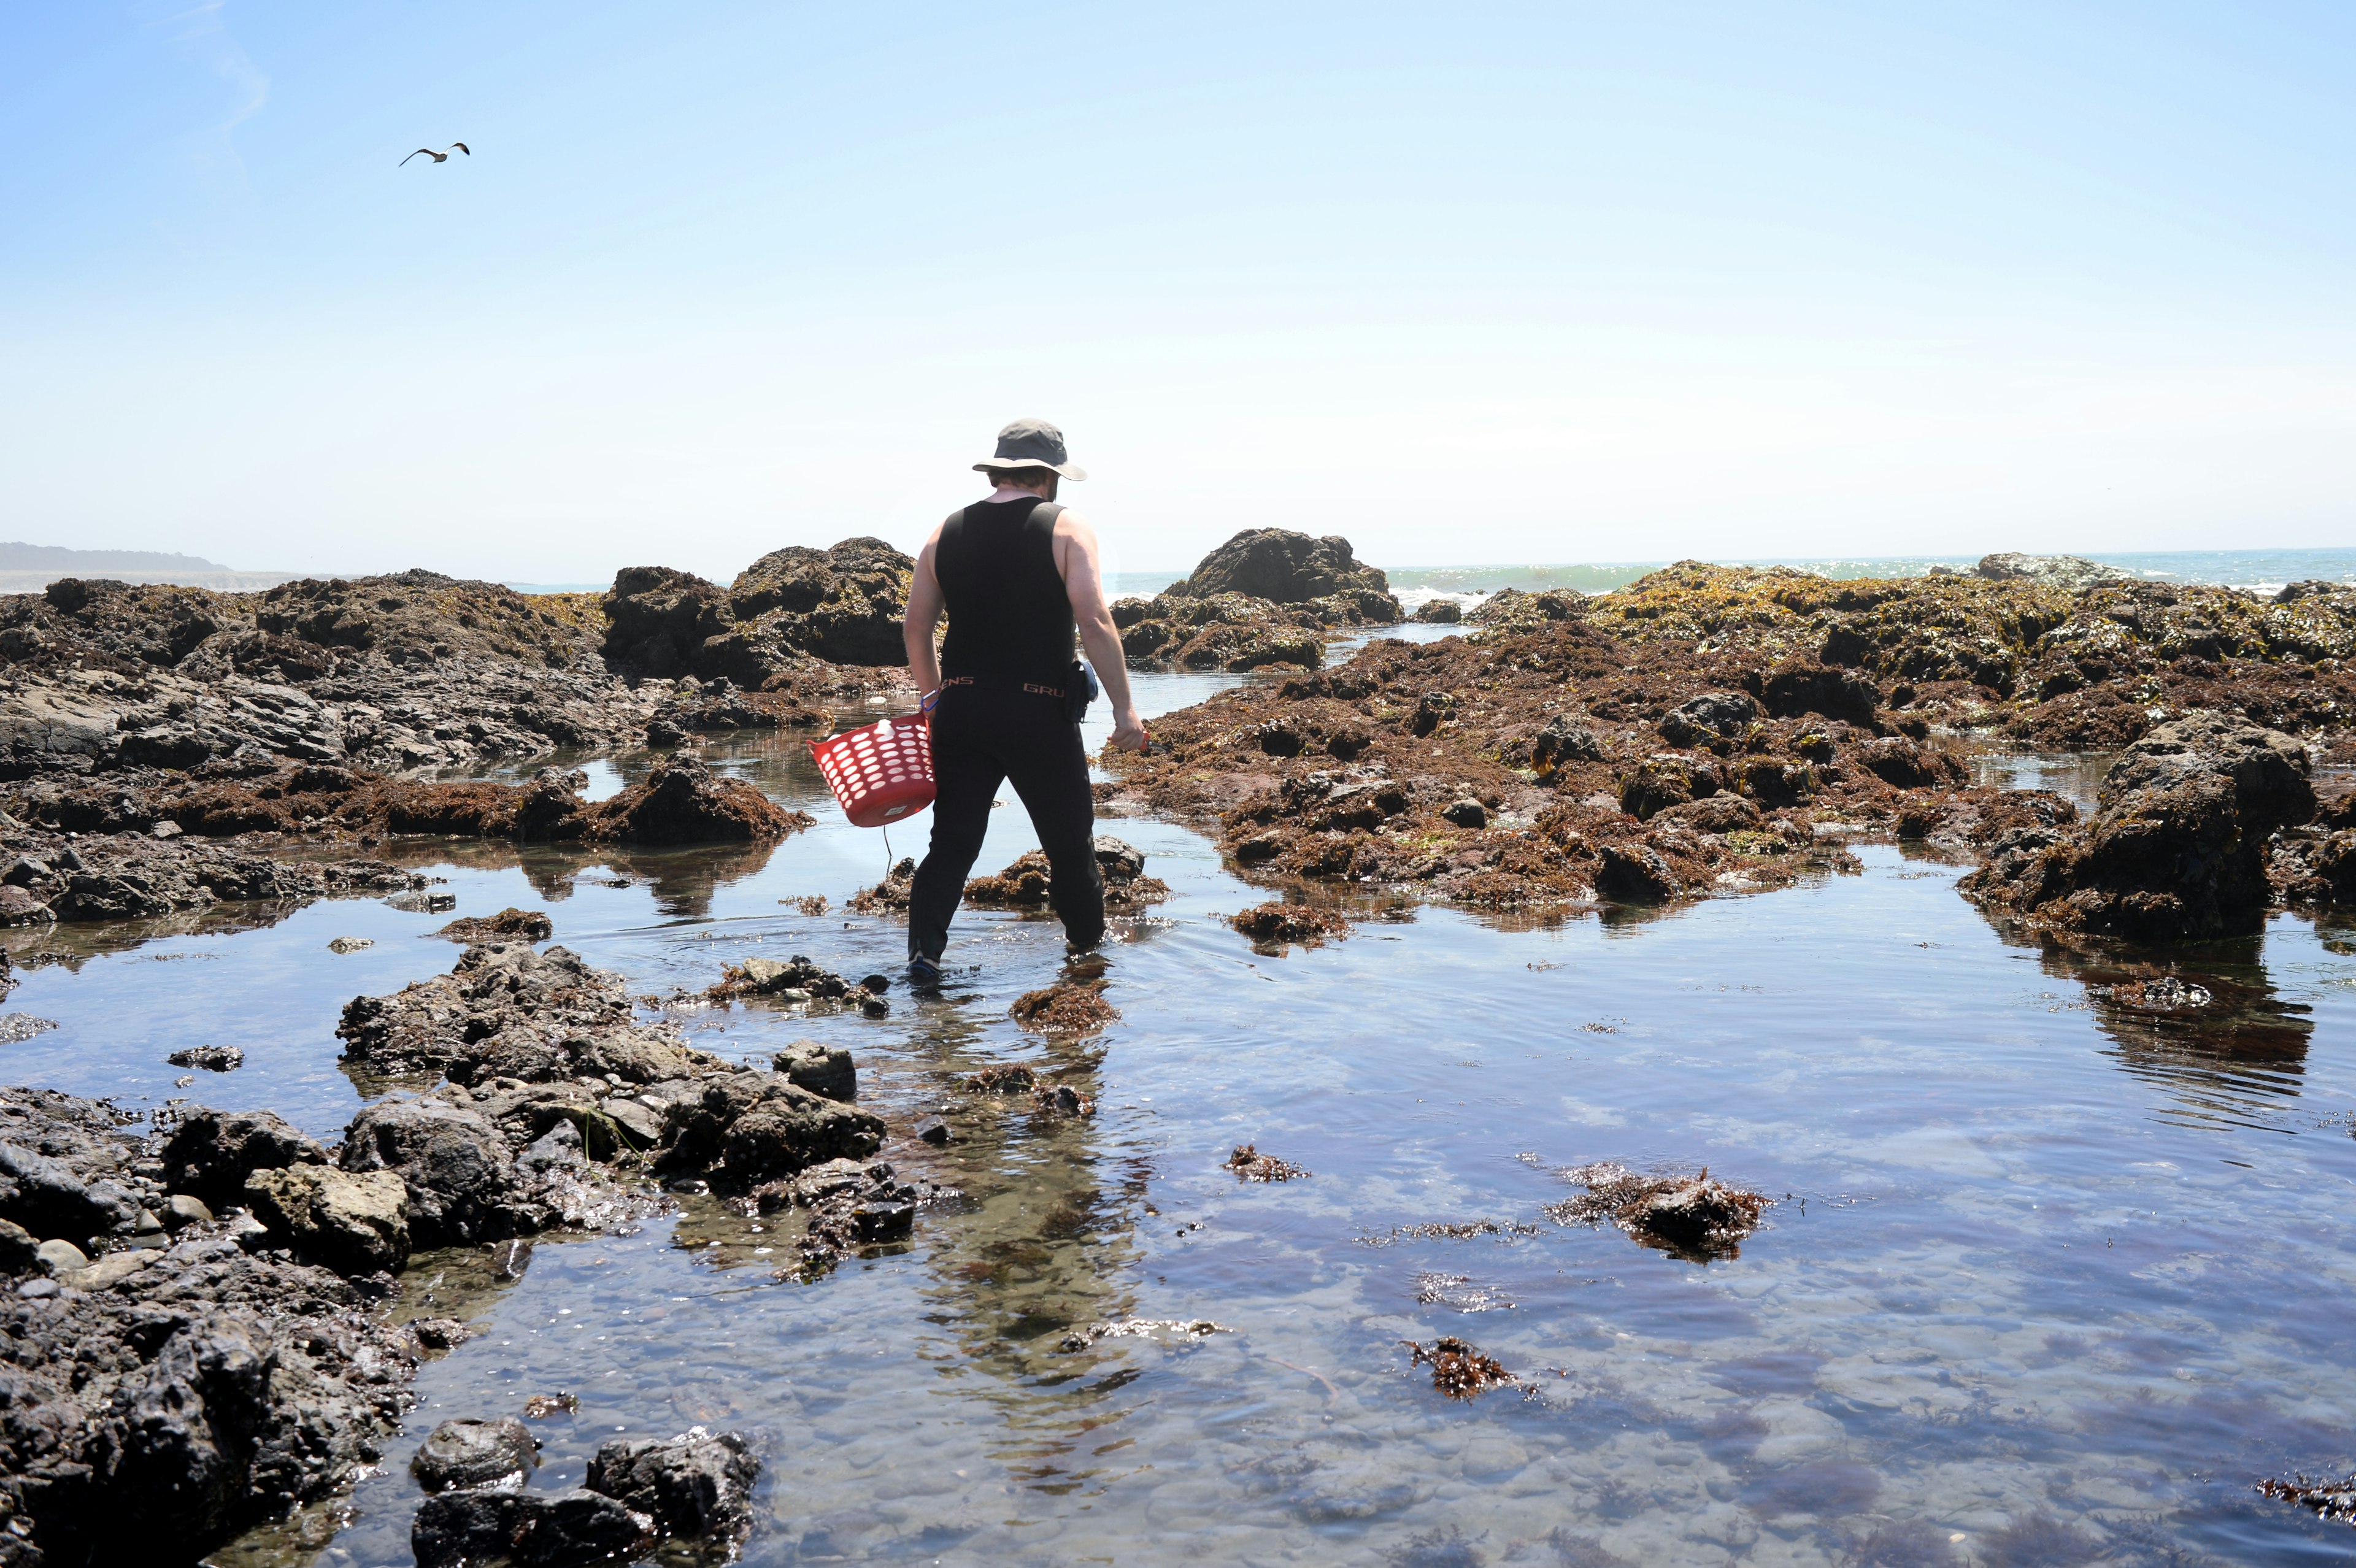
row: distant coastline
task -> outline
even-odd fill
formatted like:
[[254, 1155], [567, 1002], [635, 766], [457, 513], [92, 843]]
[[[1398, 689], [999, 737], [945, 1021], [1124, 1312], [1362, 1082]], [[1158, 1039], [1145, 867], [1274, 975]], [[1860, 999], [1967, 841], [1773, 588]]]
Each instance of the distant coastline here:
[[38, 592], [63, 577], [100, 578], [136, 584], [182, 585], [222, 592], [258, 591], [299, 579], [300, 573], [241, 571], [196, 556], [174, 552], [126, 549], [90, 549], [0, 540], [0, 593]]

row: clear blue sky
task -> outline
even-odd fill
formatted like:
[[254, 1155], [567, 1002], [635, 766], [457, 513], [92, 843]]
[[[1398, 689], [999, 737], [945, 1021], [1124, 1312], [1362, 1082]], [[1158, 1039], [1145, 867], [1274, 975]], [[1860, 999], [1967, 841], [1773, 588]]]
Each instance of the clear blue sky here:
[[[0, 538], [187, 550], [250, 568], [441, 571], [554, 581], [655, 560], [724, 576], [774, 546], [875, 532], [907, 546], [975, 489], [967, 467], [1015, 414], [1059, 420], [1093, 479], [1071, 489], [1127, 569], [1183, 566], [1236, 527], [1271, 524], [1344, 533], [1381, 564], [2341, 543], [2356, 540], [2356, 10], [2342, 5], [891, 5], [352, 3], [16, 4], [0, 16]], [[411, 148], [458, 140], [475, 155], [395, 166]]]

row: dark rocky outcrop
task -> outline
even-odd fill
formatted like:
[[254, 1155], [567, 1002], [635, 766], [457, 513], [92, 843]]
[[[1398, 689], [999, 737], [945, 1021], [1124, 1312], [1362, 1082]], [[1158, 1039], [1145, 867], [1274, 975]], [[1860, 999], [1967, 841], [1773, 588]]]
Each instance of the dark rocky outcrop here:
[[2094, 819], [2079, 829], [2023, 827], [1995, 841], [1987, 865], [1965, 880], [1964, 891], [1988, 909], [2059, 930], [2147, 941], [2194, 939], [2255, 933], [2273, 900], [2267, 864], [2268, 840], [2280, 829], [2306, 822], [2316, 811], [2306, 748], [2295, 738], [2226, 715], [2199, 712], [2157, 728], [2129, 748], [2106, 774]]
[[589, 1462], [584, 1486], [618, 1500], [634, 1511], [648, 1516], [666, 1536], [691, 1539], [738, 1535], [750, 1525], [751, 1488], [761, 1467], [744, 1436], [735, 1433], [708, 1434], [699, 1427], [674, 1440], [616, 1440], [603, 1445]]
[[348, 1170], [305, 1165], [255, 1172], [248, 1177], [243, 1193], [249, 1211], [267, 1231], [270, 1241], [302, 1259], [347, 1276], [397, 1272], [406, 1262], [410, 1251], [409, 1191], [400, 1175], [381, 1169], [358, 1175]]
[[1190, 576], [1150, 601], [1126, 598], [1112, 607], [1128, 658], [1199, 669], [1247, 670], [1281, 664], [1315, 669], [1322, 662], [1325, 636], [1344, 628], [1396, 624], [1404, 616], [1381, 571], [1355, 560], [1346, 539], [1264, 528], [1241, 532], [1205, 557]]
[[552, 1200], [513, 1163], [562, 1121], [572, 1123], [588, 1161], [641, 1160], [668, 1172], [706, 1172], [721, 1182], [745, 1187], [832, 1157], [871, 1155], [882, 1143], [881, 1119], [795, 1083], [787, 1075], [751, 1071], [688, 1047], [675, 1024], [637, 1025], [619, 975], [592, 968], [566, 948], [471, 947], [451, 973], [390, 996], [355, 997], [337, 1029], [350, 1061], [372, 1072], [447, 1074], [451, 1084], [414, 1100], [380, 1103], [361, 1112], [344, 1145], [346, 1168], [396, 1168], [408, 1179], [417, 1244], [527, 1232], [561, 1216], [564, 1195]]
[[246, 1181], [255, 1172], [297, 1166], [325, 1167], [328, 1157], [322, 1147], [270, 1111], [224, 1112], [198, 1107], [186, 1111], [162, 1144], [162, 1182], [166, 1191], [187, 1194], [219, 1211], [242, 1202]]
[[[364, 848], [398, 835], [431, 835], [546, 842], [664, 844], [775, 842], [811, 825], [812, 817], [779, 806], [746, 781], [718, 774], [692, 755], [658, 758], [643, 780], [602, 801], [585, 801], [586, 773], [543, 768], [524, 784], [425, 783], [310, 764], [231, 779], [200, 772], [144, 785], [31, 785], [13, 802], [17, 816], [48, 829], [112, 836], [111, 841], [78, 848], [77, 854], [101, 855], [113, 870], [69, 873], [46, 861], [49, 873], [19, 878], [37, 894], [58, 886], [60, 918], [99, 918], [79, 911], [100, 900], [110, 909], [141, 903], [138, 877], [222, 889], [215, 897], [319, 896], [317, 891], [422, 886], [425, 880], [379, 862], [288, 863], [188, 839], [254, 834], [298, 835], [309, 845], [357, 841]], [[105, 878], [104, 886], [84, 888], [74, 877]], [[19, 858], [50, 845], [27, 841]]]
[[610, 628], [602, 646], [605, 658], [623, 669], [655, 677], [727, 680], [749, 693], [792, 692], [821, 680], [820, 665], [896, 667], [905, 663], [901, 629], [915, 561], [883, 540], [861, 537], [822, 551], [798, 546], [774, 551], [753, 564], [727, 589], [684, 572], [659, 567], [626, 568], [603, 603]]
[[[1364, 592], [1388, 598], [1388, 584], [1384, 573], [1357, 560], [1347, 539], [1339, 536], [1314, 537], [1281, 528], [1257, 528], [1241, 531], [1205, 557], [1187, 579], [1170, 592], [1197, 598], [1229, 592], [1283, 604], [1301, 604], [1336, 594]], [[1398, 618], [1394, 600], [1392, 619]]]
[[[112, 1227], [82, 1238], [94, 1261], [43, 1279], [44, 1260], [9, 1239], [30, 1234], [0, 1221], [0, 1512], [9, 1519], [10, 1563], [145, 1563], [156, 1561], [159, 1541], [193, 1558], [240, 1531], [341, 1488], [369, 1460], [405, 1406], [417, 1346], [406, 1330], [386, 1325], [360, 1287], [262, 1243], [258, 1232], [166, 1190], [157, 1172], [197, 1168], [187, 1159], [171, 1166], [109, 1105], [42, 1091], [0, 1090], [0, 1136], [53, 1164], [51, 1178], [97, 1196]], [[319, 1165], [288, 1164], [265, 1170], [321, 1173]]]
[[485, 1568], [504, 1563], [518, 1568], [587, 1568], [590, 1564], [629, 1562], [655, 1542], [651, 1521], [615, 1499], [582, 1488], [557, 1493], [486, 1490], [447, 1491], [428, 1499], [413, 1520], [411, 1542], [416, 1568]]

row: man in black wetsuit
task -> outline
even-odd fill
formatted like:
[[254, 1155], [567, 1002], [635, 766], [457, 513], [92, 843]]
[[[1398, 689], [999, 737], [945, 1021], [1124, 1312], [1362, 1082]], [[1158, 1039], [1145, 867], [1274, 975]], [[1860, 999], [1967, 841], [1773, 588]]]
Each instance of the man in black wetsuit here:
[[[1087, 760], [1067, 696], [1085, 677], [1074, 664], [1075, 632], [1112, 704], [1114, 746], [1139, 750], [1146, 739], [1129, 690], [1120, 641], [1104, 595], [1097, 539], [1086, 521], [1055, 502], [1059, 478], [1083, 479], [1055, 426], [1025, 419], [1001, 430], [992, 459], [973, 465], [997, 486], [987, 499], [950, 516], [928, 539], [917, 558], [904, 633], [911, 673], [933, 705], [931, 743], [937, 792], [928, 853], [915, 876], [910, 905], [909, 976], [916, 986], [937, 985], [949, 924], [984, 838], [996, 789], [1010, 781], [1028, 811], [1051, 868], [1052, 901], [1073, 951], [1094, 948], [1104, 933], [1103, 883], [1095, 855]], [[932, 634], [945, 609], [950, 624], [937, 663]]]

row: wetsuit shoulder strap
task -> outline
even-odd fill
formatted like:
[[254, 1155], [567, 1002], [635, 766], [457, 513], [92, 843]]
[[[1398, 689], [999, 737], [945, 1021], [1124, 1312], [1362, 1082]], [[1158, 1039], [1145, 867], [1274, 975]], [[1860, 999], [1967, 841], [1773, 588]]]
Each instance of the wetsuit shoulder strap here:
[[1055, 523], [1066, 508], [1061, 503], [1043, 501], [1031, 512], [1026, 519], [1026, 526], [1039, 528], [1051, 534]]

